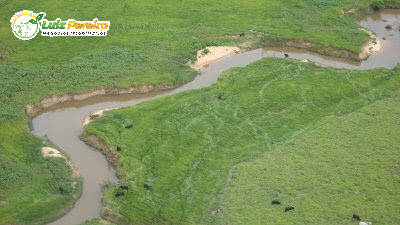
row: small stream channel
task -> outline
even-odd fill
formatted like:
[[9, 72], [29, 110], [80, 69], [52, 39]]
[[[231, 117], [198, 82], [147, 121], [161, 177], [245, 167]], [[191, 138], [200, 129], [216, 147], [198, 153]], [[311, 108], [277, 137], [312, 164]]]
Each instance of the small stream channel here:
[[[104, 156], [98, 151], [88, 146], [78, 138], [82, 132], [82, 124], [83, 118], [92, 112], [104, 109], [132, 106], [163, 96], [173, 95], [179, 92], [207, 87], [215, 83], [222, 72], [232, 67], [241, 67], [265, 57], [275, 57], [284, 58], [284, 53], [288, 53], [290, 58], [302, 60], [306, 59], [318, 64], [335, 68], [367, 70], [380, 67], [391, 68], [395, 67], [400, 60], [400, 10], [383, 10], [360, 20], [359, 24], [363, 27], [376, 33], [378, 37], [385, 38], [382, 49], [365, 60], [359, 63], [349, 62], [342, 59], [322, 56], [308, 52], [294, 49], [282, 48], [258, 49], [242, 53], [222, 59], [200, 70], [200, 74], [191, 82], [173, 90], [146, 94], [94, 97], [80, 101], [62, 103], [48, 108], [32, 120], [33, 132], [36, 136], [42, 137], [46, 135], [55, 144], [63, 149], [69, 156], [83, 178], [83, 194], [69, 213], [50, 224], [55, 225], [77, 225], [89, 219], [100, 216], [102, 194], [101, 185], [106, 181], [117, 181], [115, 173], [108, 164]], [[388, 24], [394, 25], [390, 31], [384, 27]]]

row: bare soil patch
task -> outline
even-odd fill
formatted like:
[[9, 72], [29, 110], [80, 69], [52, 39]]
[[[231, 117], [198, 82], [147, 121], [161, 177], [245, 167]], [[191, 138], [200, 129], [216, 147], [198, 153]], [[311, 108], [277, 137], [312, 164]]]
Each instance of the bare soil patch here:
[[383, 41], [373, 33], [372, 32], [365, 29], [361, 29], [370, 35], [370, 40], [363, 46], [362, 50], [359, 55], [359, 57], [362, 61], [363, 60], [367, 58], [371, 55], [381, 50], [383, 46]]
[[113, 110], [111, 109], [104, 109], [102, 110], [96, 111], [91, 113], [84, 118], [82, 122], [82, 127], [83, 127], [90, 123], [93, 119], [94, 118], [102, 117], [104, 112], [109, 110]]
[[70, 160], [63, 155], [60, 151], [54, 148], [50, 147], [43, 147], [41, 150], [43, 157], [47, 157], [62, 158], [66, 161], [66, 163], [70, 168], [72, 173], [72, 177], [78, 177], [80, 176], [77, 170], [77, 169]]
[[240, 48], [232, 46], [210, 46], [205, 49], [197, 51], [197, 58], [196, 62], [188, 64], [194, 69], [198, 70], [203, 67], [222, 58], [232, 55], [240, 53]]

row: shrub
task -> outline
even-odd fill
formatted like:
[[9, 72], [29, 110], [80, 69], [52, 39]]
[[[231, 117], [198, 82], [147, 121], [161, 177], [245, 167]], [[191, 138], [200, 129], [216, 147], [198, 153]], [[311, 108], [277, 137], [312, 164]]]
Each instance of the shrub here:
[[384, 2], [382, 1], [377, 1], [371, 4], [371, 8], [375, 11], [377, 11], [384, 8], [385, 6]]

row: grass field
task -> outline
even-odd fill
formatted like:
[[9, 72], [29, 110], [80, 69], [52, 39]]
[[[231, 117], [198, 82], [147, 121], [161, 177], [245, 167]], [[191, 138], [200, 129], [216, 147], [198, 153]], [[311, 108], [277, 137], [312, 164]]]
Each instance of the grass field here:
[[[31, 136], [27, 131], [26, 125], [9, 124], [5, 129], [0, 130], [0, 217], [0, 224], [41, 224], [47, 221], [50, 221], [63, 214], [74, 202], [80, 194], [81, 181], [77, 178], [71, 178], [70, 174], [70, 170], [63, 159], [50, 159], [42, 157], [40, 150], [43, 145], [48, 145], [47, 141], [42, 141]], [[63, 188], [64, 192], [60, 194], [59, 187]]]
[[[400, 76], [400, 69], [390, 70], [352, 71], [321, 68], [288, 60], [267, 58], [243, 68], [232, 69], [225, 73], [216, 85], [206, 89], [188, 92], [142, 104], [132, 108], [128, 108], [107, 112], [104, 117], [96, 120], [86, 128], [85, 134], [95, 134], [106, 142], [115, 153], [121, 155], [118, 171], [122, 175], [121, 182], [130, 187], [124, 197], [115, 197], [115, 193], [121, 190], [117, 187], [111, 188], [105, 193], [105, 214], [119, 214], [119, 222], [134, 224], [214, 224], [214, 213], [218, 217], [218, 204], [221, 200], [221, 193], [229, 190], [230, 170], [242, 162], [256, 159], [269, 152], [274, 152], [278, 145], [288, 146], [290, 141], [303, 133], [317, 129], [319, 123], [329, 117], [350, 115], [360, 109], [388, 97], [397, 96], [399, 92]], [[371, 161], [384, 159], [386, 167], [396, 159], [391, 156], [397, 152], [395, 139], [399, 131], [395, 122], [390, 130], [380, 134], [380, 142], [370, 141], [376, 144], [382, 143], [393, 144], [393, 148], [385, 149], [386, 154], [378, 155], [369, 155]], [[232, 215], [233, 219], [221, 224], [229, 224], [237, 217], [242, 216], [240, 207], [251, 210], [251, 203], [245, 203], [250, 193], [241, 193], [241, 205], [235, 205], [234, 196], [232, 202]], [[373, 190], [385, 188], [395, 192], [399, 188], [393, 183], [382, 183], [380, 179], [369, 179], [365, 181]], [[376, 211], [386, 210], [387, 222], [399, 219], [395, 216], [398, 207], [389, 208], [380, 204], [375, 206]], [[299, 186], [309, 185], [306, 178], [311, 175], [298, 171]], [[339, 152], [330, 152], [330, 157], [343, 153], [337, 160], [339, 165], [343, 165], [346, 150], [340, 148]], [[340, 173], [331, 181], [353, 179], [353, 174]], [[313, 202], [330, 205], [325, 201], [327, 196], [317, 195]], [[337, 206], [337, 216], [349, 213], [346, 206]], [[303, 215], [305, 221], [311, 220], [312, 211], [306, 208]], [[248, 187], [263, 189], [255, 179]], [[280, 166], [283, 161], [290, 160], [293, 155], [286, 154], [287, 159], [275, 160]], [[124, 129], [127, 120], [133, 123], [133, 129]], [[303, 171], [312, 171], [314, 164], [307, 164]], [[377, 170], [376, 164], [371, 164], [372, 168], [361, 172], [364, 174], [371, 170]], [[356, 155], [360, 153], [357, 146], [350, 146]], [[238, 224], [253, 224], [244, 222], [249, 218], [243, 217]], [[335, 136], [331, 142], [341, 142], [340, 138]], [[269, 207], [269, 198], [263, 201], [265, 207]], [[355, 130], [359, 125], [352, 123], [348, 125]], [[295, 201], [285, 194], [284, 199], [288, 201]], [[272, 177], [268, 172], [258, 176]], [[291, 176], [281, 178], [289, 183]], [[239, 172], [249, 176], [245, 168]], [[392, 136], [385, 138], [386, 133], [392, 131]], [[354, 139], [352, 143], [356, 143], [365, 139]], [[391, 108], [387, 108], [388, 112], [397, 113]], [[285, 185], [277, 180], [274, 185]], [[382, 175], [381, 171], [377, 171], [375, 176]], [[153, 189], [144, 188], [145, 185], [150, 185]], [[121, 148], [121, 153], [116, 151], [117, 146]], [[326, 144], [313, 139], [322, 146]], [[231, 191], [240, 191], [240, 186]], [[272, 191], [267, 186], [265, 192]], [[328, 219], [336, 215], [328, 214]], [[345, 168], [351, 170], [351, 164]], [[378, 136], [371, 132], [371, 136]], [[393, 122], [389, 120], [384, 124]]]
[[[95, 2], [69, 1], [55, 2], [40, 0], [36, 1], [18, 0], [14, 1], [0, 0], [0, 158], [1, 162], [0, 173], [0, 224], [19, 223], [32, 224], [52, 218], [62, 211], [72, 200], [72, 195], [62, 196], [55, 193], [59, 180], [69, 182], [67, 167], [58, 160], [41, 159], [39, 150], [44, 144], [39, 140], [31, 136], [27, 131], [28, 119], [25, 114], [25, 108], [27, 104], [39, 101], [47, 96], [73, 92], [82, 92], [99, 87], [125, 87], [143, 84], [159, 84], [178, 85], [192, 80], [195, 72], [184, 65], [189, 60], [194, 59], [196, 51], [210, 45], [236, 45], [249, 40], [245, 38], [234, 40], [224, 37], [241, 33], [263, 35], [264, 42], [255, 41], [255, 45], [268, 45], [269, 38], [308, 40], [316, 44], [319, 48], [330, 47], [356, 53], [369, 37], [359, 29], [355, 21], [359, 13], [341, 15], [341, 9], [362, 8], [367, 9], [374, 0], [353, 1], [349, 0], [336, 1], [328, 0], [260, 0], [248, 1], [234, 0], [212, 1], [199, 0], [195, 1], [109, 1], [99, 0]], [[98, 38], [49, 38], [39, 36], [30, 41], [21, 41], [14, 37], [10, 29], [10, 19], [14, 13], [24, 9], [47, 12], [47, 19], [65, 19], [90, 20], [94, 18], [112, 21], [108, 37]], [[354, 103], [347, 103], [355, 108], [362, 103]]]
[[[382, 100], [343, 116], [332, 116], [322, 120], [311, 130], [300, 134], [285, 144], [276, 146], [260, 158], [252, 161], [239, 164], [232, 170], [232, 178], [217, 205], [223, 210], [223, 215], [214, 220], [211, 224], [294, 224], [299, 225], [314, 224], [341, 225], [359, 224], [352, 219], [353, 212], [360, 215], [363, 221], [370, 221], [374, 224], [399, 224], [400, 220], [399, 208], [400, 194], [400, 97], [392, 99]], [[295, 210], [289, 213], [284, 213], [284, 208], [289, 205], [295, 206]], [[279, 199], [283, 205], [277, 207], [270, 204], [273, 199]]]
[[[282, 1], [272, 0], [264, 1], [260, 0], [245, 2], [239, 0], [209, 1], [134, 1], [114, 2], [99, 0], [94, 3], [75, 1], [51, 3], [43, 0], [35, 1], [5, 1], [0, 7], [0, 104], [0, 120], [24, 118], [23, 110], [27, 104], [53, 94], [61, 94], [67, 92], [78, 92], [97, 87], [123, 87], [141, 84], [181, 84], [193, 78], [194, 72], [184, 65], [189, 60], [194, 59], [196, 51], [210, 45], [235, 45], [247, 40], [235, 40], [220, 38], [226, 35], [234, 35], [244, 32], [248, 34], [261, 34], [269, 37], [301, 40], [305, 39], [318, 44], [321, 48], [329, 46], [358, 53], [361, 47], [368, 39], [368, 35], [359, 29], [355, 21], [359, 13], [341, 15], [341, 9], [356, 8], [367, 8], [373, 0], [367, 0], [356, 2], [349, 0], [336, 1], [320, 0], [290, 0]], [[47, 19], [68, 18], [87, 20], [94, 18], [112, 21], [108, 37], [94, 38], [52, 38], [39, 36], [30, 41], [22, 41], [14, 37], [9, 27], [9, 21], [13, 14], [21, 9], [28, 9], [38, 12], [47, 12]]]

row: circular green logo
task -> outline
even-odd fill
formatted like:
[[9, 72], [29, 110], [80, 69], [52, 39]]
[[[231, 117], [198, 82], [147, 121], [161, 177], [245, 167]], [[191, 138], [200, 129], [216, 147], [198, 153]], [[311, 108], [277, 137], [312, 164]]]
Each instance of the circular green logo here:
[[39, 30], [39, 24], [37, 21], [37, 14], [36, 14], [31, 11], [24, 10], [15, 14], [14, 15], [11, 19], [10, 21], [11, 23], [11, 27], [13, 32], [16, 37], [22, 40], [29, 40], [33, 38], [38, 34]]

